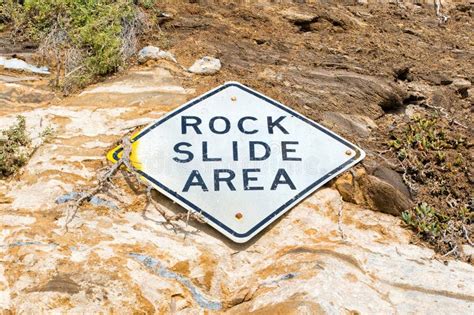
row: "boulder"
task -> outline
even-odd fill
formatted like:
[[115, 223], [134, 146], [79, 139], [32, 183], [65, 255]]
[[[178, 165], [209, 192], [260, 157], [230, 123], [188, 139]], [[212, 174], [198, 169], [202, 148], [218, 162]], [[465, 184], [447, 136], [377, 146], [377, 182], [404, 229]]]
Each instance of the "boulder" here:
[[404, 211], [412, 207], [411, 201], [396, 188], [390, 184], [372, 175], [368, 175], [360, 178], [359, 180], [359, 184], [364, 194], [366, 205], [370, 209], [393, 215], [398, 216]]
[[196, 74], [208, 74], [208, 75], [217, 73], [221, 68], [221, 63], [219, 59], [207, 56], [204, 57], [195, 61], [193, 65], [188, 69], [188, 71]]
[[395, 171], [387, 167], [382, 165], [377, 165], [371, 172], [372, 175], [390, 184], [408, 198], [412, 198], [410, 192], [408, 188], [404, 183], [401, 175]]
[[173, 54], [169, 52], [165, 51], [162, 50], [157, 47], [153, 46], [146, 46], [139, 51], [138, 56], [138, 62], [140, 63], [144, 63], [148, 61], [149, 60], [154, 60], [163, 59], [171, 61], [177, 63], [177, 62]]
[[467, 89], [471, 87], [471, 83], [470, 81], [463, 78], [455, 78], [451, 84], [457, 91], [464, 89]]
[[370, 208], [372, 210], [398, 216], [404, 211], [412, 207], [412, 203], [409, 191], [397, 173], [385, 167], [378, 167], [373, 174], [368, 174], [365, 169], [359, 168], [351, 173], [344, 174], [337, 179], [334, 185], [341, 195], [344, 201], [353, 203]]
[[[334, 69], [283, 67], [279, 68], [275, 66], [274, 71], [284, 75], [284, 81], [275, 83], [288, 92], [288, 97], [291, 97], [294, 103], [307, 106], [313, 110], [313, 114], [321, 111], [321, 104], [324, 104], [324, 109], [328, 111], [339, 112], [363, 115], [373, 119], [381, 116], [386, 112], [396, 111], [406, 106], [403, 102], [407, 95], [405, 86], [379, 76], [374, 76], [366, 75], [342, 69]], [[287, 87], [291, 84], [291, 88]]]
[[463, 78], [456, 78], [452, 81], [454, 82], [451, 84], [459, 94], [460, 94], [462, 98], [466, 98], [469, 96], [469, 92], [468, 92], [471, 86], [472, 85], [470, 81]]

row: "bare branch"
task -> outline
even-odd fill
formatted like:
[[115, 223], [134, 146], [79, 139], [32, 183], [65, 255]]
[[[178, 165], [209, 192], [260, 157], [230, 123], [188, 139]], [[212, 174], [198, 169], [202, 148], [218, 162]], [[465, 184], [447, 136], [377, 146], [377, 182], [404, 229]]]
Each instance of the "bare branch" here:
[[146, 219], [150, 219], [146, 215], [146, 210], [149, 204], [152, 204], [157, 211], [165, 220], [164, 224], [171, 226], [175, 232], [179, 229], [174, 225], [174, 221], [181, 220], [186, 218], [186, 227], [187, 229], [189, 219], [192, 218], [201, 223], [205, 222], [200, 214], [194, 212], [189, 210], [187, 213], [182, 213], [171, 215], [167, 214], [166, 210], [162, 208], [160, 204], [153, 198], [152, 193], [153, 187], [148, 183], [141, 179], [130, 158], [132, 151], [132, 145], [131, 141], [128, 137], [124, 137], [121, 143], [122, 149], [122, 156], [115, 164], [101, 169], [99, 172], [103, 170], [104, 172], [98, 176], [98, 181], [97, 185], [81, 195], [72, 203], [68, 205], [64, 227], [67, 233], [68, 229], [68, 226], [74, 219], [76, 217], [80, 207], [86, 202], [90, 201], [94, 196], [109, 187], [118, 190], [111, 180], [113, 177], [122, 166], [125, 166], [126, 170], [125, 174], [126, 178], [134, 177], [139, 184], [144, 184], [146, 187], [146, 191], [147, 203], [144, 208], [142, 216]]
[[466, 239], [469, 245], [474, 247], [474, 243], [470, 240], [468, 231], [467, 230], [464, 224], [462, 224], [462, 227], [465, 239]]

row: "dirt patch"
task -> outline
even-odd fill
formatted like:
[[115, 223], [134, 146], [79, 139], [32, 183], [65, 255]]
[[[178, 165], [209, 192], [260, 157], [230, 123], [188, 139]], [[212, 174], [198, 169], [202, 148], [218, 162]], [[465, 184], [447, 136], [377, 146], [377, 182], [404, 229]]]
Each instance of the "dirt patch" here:
[[75, 294], [80, 291], [80, 286], [72, 280], [66, 275], [62, 275], [60, 274], [55, 276], [50, 280], [43, 286], [37, 289], [33, 290], [33, 292], [58, 292], [62, 293]]

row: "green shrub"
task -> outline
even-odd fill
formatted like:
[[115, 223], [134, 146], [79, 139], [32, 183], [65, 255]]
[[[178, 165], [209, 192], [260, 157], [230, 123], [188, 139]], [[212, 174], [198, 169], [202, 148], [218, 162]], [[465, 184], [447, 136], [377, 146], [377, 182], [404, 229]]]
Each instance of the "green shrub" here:
[[26, 164], [30, 150], [31, 140], [26, 130], [25, 118], [22, 116], [18, 116], [16, 124], [5, 130], [0, 131], [0, 178], [9, 176], [16, 172], [19, 168]]
[[4, 130], [0, 130], [0, 179], [13, 175], [17, 170], [26, 164], [29, 159], [39, 147], [39, 145], [50, 141], [53, 137], [54, 133], [54, 129], [49, 126], [47, 127], [39, 134], [40, 144], [33, 146], [30, 136], [26, 129], [26, 122], [24, 116], [17, 116], [17, 123]]
[[12, 25], [12, 36], [18, 39], [25, 39], [38, 42], [44, 57], [53, 63], [57, 72], [56, 85], [70, 89], [72, 82], [79, 87], [83, 86], [99, 76], [110, 74], [118, 70], [135, 51], [136, 35], [140, 30], [141, 24], [139, 10], [132, 0], [26, 0], [23, 6], [11, 0], [1, 0], [4, 8], [0, 13], [0, 19]]

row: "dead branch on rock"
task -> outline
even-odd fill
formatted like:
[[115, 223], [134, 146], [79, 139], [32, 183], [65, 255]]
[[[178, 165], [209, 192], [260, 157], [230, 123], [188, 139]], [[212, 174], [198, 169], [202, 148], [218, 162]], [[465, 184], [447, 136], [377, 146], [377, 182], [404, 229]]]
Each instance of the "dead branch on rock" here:
[[132, 149], [132, 145], [130, 140], [128, 137], [124, 137], [121, 142], [121, 145], [123, 149], [121, 158], [113, 165], [103, 168], [104, 172], [98, 176], [98, 182], [96, 186], [84, 193], [72, 203], [68, 205], [64, 227], [67, 233], [68, 229], [68, 225], [73, 221], [82, 205], [86, 202], [90, 201], [97, 194], [110, 188], [117, 191], [119, 190], [112, 181], [114, 176], [123, 165], [127, 171], [125, 174], [126, 178], [134, 177], [137, 182], [146, 186], [146, 191], [147, 203], [144, 208], [142, 214], [146, 219], [146, 210], [149, 204], [152, 204], [157, 211], [165, 220], [164, 224], [171, 226], [176, 233], [176, 229], [174, 222], [186, 218], [186, 227], [188, 226], [188, 222], [190, 217], [201, 223], [205, 223], [200, 214], [192, 212], [189, 209], [187, 213], [183, 213], [172, 215], [167, 214], [165, 210], [154, 200], [151, 193], [154, 188], [149, 184], [143, 181], [130, 160]]
[[458, 248], [457, 244], [455, 244], [453, 248], [449, 251], [443, 255], [442, 256], [442, 257], [446, 257], [452, 254], [456, 257], [458, 256], [457, 248]]
[[[147, 185], [147, 189], [146, 193], [147, 197], [147, 204], [144, 209], [142, 214], [145, 218], [146, 216], [146, 211], [148, 204], [152, 204], [157, 211], [158, 211], [165, 221], [165, 225], [166, 224], [172, 227], [175, 232], [176, 232], [176, 228], [174, 224], [174, 221], [183, 220], [185, 217], [188, 221], [188, 219], [191, 215], [191, 211], [188, 210], [186, 213], [180, 213], [172, 215], [167, 214], [167, 212], [154, 200], [152, 196], [152, 192], [153, 188], [149, 185]], [[205, 221], [199, 216], [195, 215], [194, 217], [197, 221], [201, 223], [205, 223]]]
[[123, 61], [125, 61], [133, 55], [137, 51], [138, 41], [138, 36], [147, 32], [150, 31], [150, 27], [147, 22], [147, 18], [144, 12], [140, 9], [138, 9], [136, 14], [134, 15], [132, 19], [122, 19], [121, 23], [122, 25], [122, 29], [120, 38], [122, 39], [122, 43], [120, 49], [120, 55]]
[[[107, 187], [110, 182], [112, 177], [117, 171], [124, 162], [123, 156], [119, 161], [108, 168], [102, 175], [98, 177], [98, 184], [87, 192], [83, 194], [73, 203], [68, 205], [66, 217], [64, 227], [67, 233], [68, 229], [68, 226], [76, 216], [80, 208], [84, 202], [92, 200], [90, 199]], [[124, 140], [123, 144], [127, 143]]]
[[464, 236], [467, 241], [469, 245], [474, 247], [474, 243], [471, 240], [469, 236], [469, 234], [464, 224], [462, 224], [462, 228], [464, 235]]

